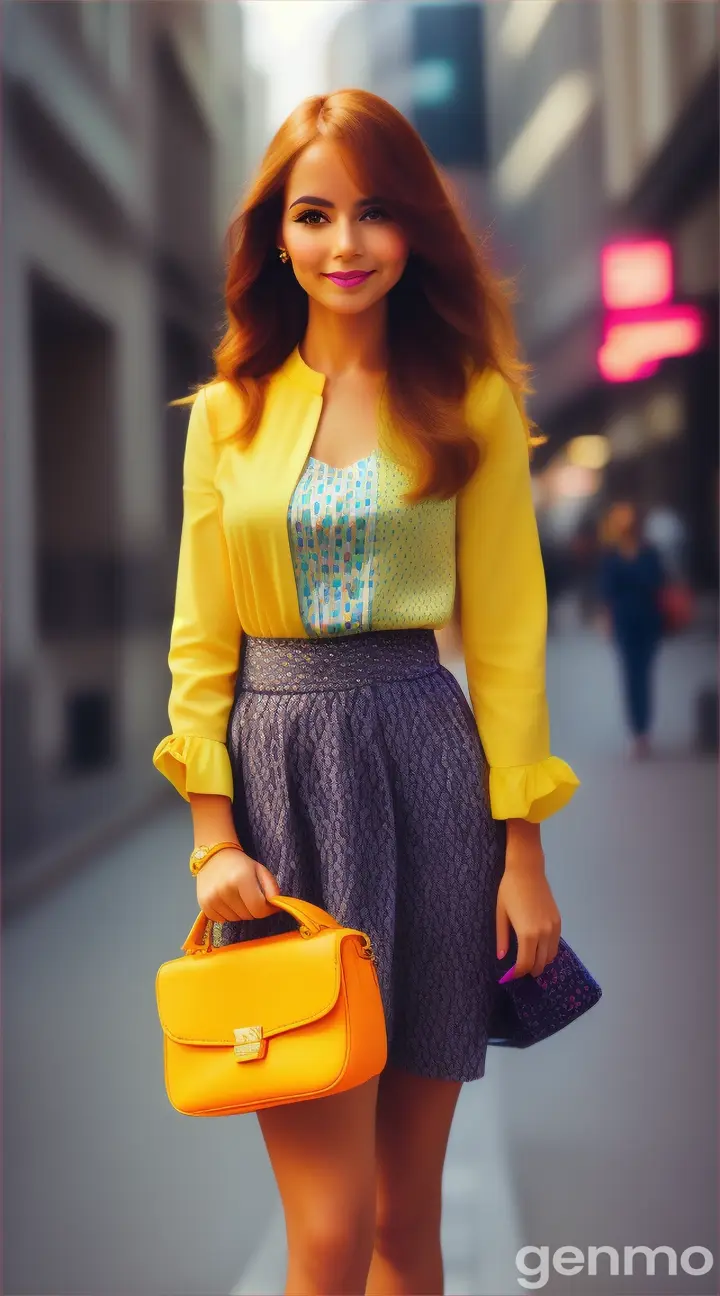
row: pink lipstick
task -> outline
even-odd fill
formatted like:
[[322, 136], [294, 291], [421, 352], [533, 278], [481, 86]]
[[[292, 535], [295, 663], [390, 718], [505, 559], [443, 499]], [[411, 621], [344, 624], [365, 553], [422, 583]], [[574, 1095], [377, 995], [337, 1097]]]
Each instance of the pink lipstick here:
[[344, 272], [340, 273], [325, 275], [329, 280], [338, 285], [346, 288], [356, 286], [362, 283], [369, 277], [372, 272]]

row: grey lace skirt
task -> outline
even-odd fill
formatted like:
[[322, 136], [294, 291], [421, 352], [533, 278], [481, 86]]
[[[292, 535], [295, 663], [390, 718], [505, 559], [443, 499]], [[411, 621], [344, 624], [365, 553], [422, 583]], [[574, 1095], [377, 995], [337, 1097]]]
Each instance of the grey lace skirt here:
[[[341, 924], [365, 930], [373, 943], [385, 1013], [391, 1064], [422, 1076], [469, 1082], [484, 1075], [490, 1011], [498, 974], [495, 953], [495, 903], [504, 865], [505, 823], [491, 818], [487, 765], [472, 711], [456, 678], [440, 664], [435, 636], [430, 629], [363, 633], [319, 640], [245, 638], [227, 738], [234, 778], [233, 816], [242, 847], [276, 876], [281, 892], [321, 905]], [[297, 925], [284, 913], [257, 920], [214, 924], [213, 943], [219, 945], [288, 931]]]

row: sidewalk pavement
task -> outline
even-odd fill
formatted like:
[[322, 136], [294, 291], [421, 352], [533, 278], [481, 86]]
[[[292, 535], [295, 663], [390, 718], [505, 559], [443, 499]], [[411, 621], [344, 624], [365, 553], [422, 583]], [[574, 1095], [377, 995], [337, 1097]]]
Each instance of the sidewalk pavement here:
[[[659, 663], [658, 758], [638, 766], [625, 760], [615, 665], [606, 643], [570, 632], [550, 644], [548, 675], [554, 749], [575, 767], [583, 784], [571, 804], [542, 830], [550, 880], [563, 916], [564, 934], [603, 986], [602, 1003], [560, 1036], [516, 1055], [491, 1049], [485, 1080], [464, 1087], [451, 1137], [444, 1183], [444, 1241], [448, 1296], [501, 1296], [520, 1290], [514, 1255], [524, 1245], [616, 1245], [696, 1245], [715, 1249], [716, 942], [715, 761], [691, 756], [692, 698], [715, 674], [714, 644], [692, 640], [668, 645]], [[5, 1184], [5, 1289], [17, 1296], [121, 1296], [272, 1296], [282, 1290], [284, 1238], [277, 1196], [256, 1119], [190, 1121], [171, 1110], [164, 1091], [161, 1037], [153, 995], [158, 963], [176, 956], [197, 911], [185, 862], [192, 838], [186, 807], [178, 804], [97, 855], [97, 861], [12, 921], [5, 936]], [[705, 1296], [718, 1290], [712, 1274], [702, 1279], [664, 1278], [661, 1260], [655, 1279], [573, 1277], [572, 1292], [677, 1295], [682, 1290]], [[568, 1279], [550, 1274], [545, 1293], [568, 1293]]]

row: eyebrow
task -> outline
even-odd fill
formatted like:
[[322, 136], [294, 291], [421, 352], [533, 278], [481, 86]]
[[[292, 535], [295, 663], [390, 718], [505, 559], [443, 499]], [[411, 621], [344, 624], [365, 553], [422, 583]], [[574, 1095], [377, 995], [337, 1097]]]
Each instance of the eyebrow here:
[[[305, 195], [293, 201], [290, 205], [290, 209], [295, 206], [302, 203], [307, 203], [326, 208], [334, 208], [335, 204], [328, 200], [323, 198], [309, 195]], [[355, 204], [356, 208], [373, 203], [384, 201], [378, 196], [369, 196], [371, 197], [359, 199]]]

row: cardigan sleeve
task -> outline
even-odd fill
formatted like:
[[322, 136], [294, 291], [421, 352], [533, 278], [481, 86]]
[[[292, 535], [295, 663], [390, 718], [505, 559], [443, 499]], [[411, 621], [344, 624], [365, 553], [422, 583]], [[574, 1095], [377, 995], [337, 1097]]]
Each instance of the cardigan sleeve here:
[[480, 443], [482, 459], [474, 475], [458, 495], [457, 567], [460, 599], [460, 621], [471, 702], [489, 769], [491, 811], [495, 819], [521, 818], [538, 823], [566, 805], [580, 783], [568, 763], [551, 754], [545, 673], [547, 620], [546, 584], [532, 493], [526, 426], [511, 388], [499, 373], [489, 370], [472, 382], [465, 414]]
[[228, 553], [220, 511], [220, 500], [214, 486], [215, 453], [210, 434], [206, 395], [203, 388], [192, 406], [185, 449], [183, 473], [183, 518], [178, 563], [175, 602], [168, 659], [172, 680], [168, 711], [172, 732], [155, 748], [153, 763], [187, 801], [191, 792], [233, 796], [233, 779], [226, 741], [228, 720], [233, 701], [241, 643], [241, 629], [233, 590]]

